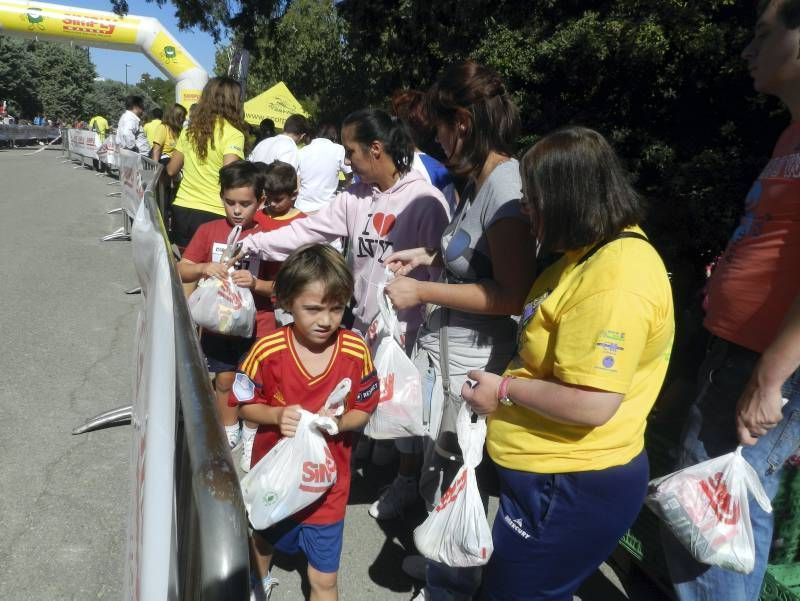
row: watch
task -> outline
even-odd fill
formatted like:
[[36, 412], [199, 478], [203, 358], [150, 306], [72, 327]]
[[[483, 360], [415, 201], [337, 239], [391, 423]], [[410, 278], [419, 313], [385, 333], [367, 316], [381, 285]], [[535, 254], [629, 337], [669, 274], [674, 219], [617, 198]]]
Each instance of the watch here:
[[514, 379], [511, 375], [503, 378], [498, 389], [498, 402], [505, 406], [513, 406], [514, 404], [513, 400], [509, 397], [508, 390], [510, 381]]

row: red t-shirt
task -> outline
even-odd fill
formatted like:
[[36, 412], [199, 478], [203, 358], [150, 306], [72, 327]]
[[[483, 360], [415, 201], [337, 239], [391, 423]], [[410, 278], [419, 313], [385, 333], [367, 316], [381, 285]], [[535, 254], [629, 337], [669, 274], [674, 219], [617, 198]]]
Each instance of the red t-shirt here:
[[707, 290], [707, 313], [704, 324], [709, 331], [726, 340], [758, 352], [763, 352], [776, 336], [788, 310], [800, 292], [800, 122], [790, 125], [781, 135], [776, 145], [772, 158], [753, 185], [745, 200], [745, 212], [709, 282]]
[[[184, 251], [182, 257], [195, 263], [219, 262], [226, 247], [228, 236], [233, 228], [226, 219], [220, 219], [203, 224], [199, 227]], [[256, 326], [255, 337], [261, 337], [276, 329], [273, 306], [269, 297], [253, 294], [256, 310]], [[242, 231], [240, 240], [254, 233], [264, 231], [264, 222], [262, 212], [257, 212], [252, 225]], [[268, 281], [274, 279], [274, 275], [269, 277], [267, 262], [256, 262], [254, 268], [249, 271], [258, 279]]]
[[[240, 402], [282, 406], [296, 404], [313, 413], [319, 412], [336, 386], [347, 377], [351, 382], [351, 391], [345, 403], [345, 411], [356, 409], [370, 413], [374, 410], [379, 398], [379, 383], [369, 351], [363, 339], [349, 330], [340, 329], [337, 334], [336, 345], [327, 369], [319, 376], [313, 377], [306, 372], [294, 348], [292, 330], [290, 324], [259, 340], [253, 347], [240, 367], [240, 372], [253, 382], [255, 395], [252, 399], [240, 401], [233, 390], [229, 398], [229, 406], [238, 406]], [[292, 516], [293, 521], [314, 524], [331, 524], [344, 519], [350, 486], [350, 459], [355, 437], [353, 432], [344, 432], [332, 437], [325, 435], [337, 468], [337, 480], [328, 492], [312, 505]], [[281, 438], [279, 427], [272, 425], [260, 425], [254, 441], [251, 465], [255, 465]]]
[[[285, 215], [278, 217], [274, 217], [262, 211], [257, 212], [254, 220], [264, 232], [274, 231], [289, 224], [295, 220], [306, 217], [306, 214], [292, 207]], [[274, 281], [277, 274], [283, 262], [268, 260], [258, 257], [252, 257], [251, 260], [257, 262], [258, 278], [265, 281]], [[270, 297], [257, 297], [256, 306], [259, 311], [267, 311], [274, 312], [275, 307]], [[274, 325], [271, 329], [263, 332], [259, 331], [257, 334], [259, 338], [276, 329]]]

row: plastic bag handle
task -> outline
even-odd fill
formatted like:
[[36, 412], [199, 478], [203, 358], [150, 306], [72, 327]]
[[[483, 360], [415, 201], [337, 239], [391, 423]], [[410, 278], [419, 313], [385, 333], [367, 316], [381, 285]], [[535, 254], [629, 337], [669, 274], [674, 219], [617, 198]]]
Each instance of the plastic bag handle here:
[[769, 498], [757, 474], [754, 469], [742, 455], [743, 446], [741, 445], [735, 449], [735, 454], [741, 461], [742, 468], [741, 475], [747, 489], [753, 496], [756, 501], [763, 510], [768, 513], [772, 513], [772, 506]]
[[[400, 337], [400, 328], [398, 316], [396, 311], [387, 295], [384, 293], [385, 283], [377, 287], [377, 307], [385, 325], [392, 336], [399, 341]], [[386, 270], [387, 276], [391, 275], [392, 271]]]

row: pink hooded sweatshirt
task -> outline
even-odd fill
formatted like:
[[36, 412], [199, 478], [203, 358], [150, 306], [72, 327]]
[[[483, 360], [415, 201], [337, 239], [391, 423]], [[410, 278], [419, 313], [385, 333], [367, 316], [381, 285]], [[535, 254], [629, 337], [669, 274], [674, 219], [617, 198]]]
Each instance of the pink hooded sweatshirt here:
[[[259, 252], [266, 259], [282, 261], [294, 250], [305, 244], [330, 242], [341, 237], [350, 237], [348, 261], [353, 272], [355, 289], [354, 298], [356, 303], [354, 328], [371, 343], [370, 326], [378, 313], [376, 302], [377, 286], [387, 280], [383, 260], [394, 252], [417, 247], [440, 247], [442, 233], [449, 220], [449, 209], [443, 194], [416, 171], [410, 171], [384, 192], [369, 184], [359, 183], [338, 194], [330, 203], [317, 212], [274, 231], [257, 233], [243, 239], [244, 251]], [[405, 337], [405, 345], [408, 350], [413, 345], [417, 330], [423, 320], [423, 306], [418, 306], [397, 312]], [[417, 268], [410, 276], [420, 280], [437, 279], [439, 269]]]

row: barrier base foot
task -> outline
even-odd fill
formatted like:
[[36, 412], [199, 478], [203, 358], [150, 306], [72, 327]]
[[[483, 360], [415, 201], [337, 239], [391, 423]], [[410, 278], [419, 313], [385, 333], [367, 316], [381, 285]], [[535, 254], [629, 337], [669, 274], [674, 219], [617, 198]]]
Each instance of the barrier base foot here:
[[131, 239], [130, 234], [126, 232], [124, 227], [120, 227], [112, 233], [108, 235], [101, 238], [101, 241], [130, 241]]
[[113, 209], [106, 212], [106, 214], [110, 215], [111, 214], [115, 214], [123, 212], [125, 210], [122, 208], [115, 208], [117, 209]]
[[128, 405], [105, 412], [87, 420], [84, 424], [73, 429], [71, 434], [77, 435], [107, 427], [118, 425], [124, 425], [130, 422], [132, 415], [132, 406]]
[[142, 288], [140, 287], [136, 287], [125, 291], [126, 296], [127, 295], [132, 295], [141, 294], [142, 292]]
[[121, 197], [121, 192], [117, 191], [118, 192], [111, 192], [106, 194], [107, 197]]

